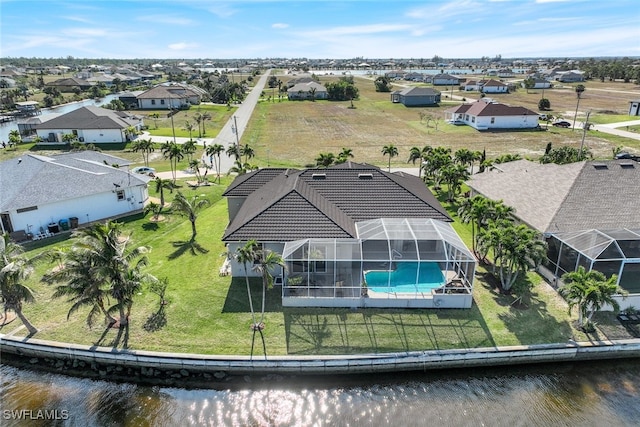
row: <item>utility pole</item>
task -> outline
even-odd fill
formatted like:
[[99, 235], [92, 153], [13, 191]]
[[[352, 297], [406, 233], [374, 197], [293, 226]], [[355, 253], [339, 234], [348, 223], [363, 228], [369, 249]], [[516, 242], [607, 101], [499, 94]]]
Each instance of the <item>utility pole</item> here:
[[175, 129], [174, 125], [173, 112], [172, 101], [170, 97], [169, 101], [170, 111], [170, 117], [171, 121], [173, 138], [174, 144], [178, 143], [176, 141]]
[[234, 132], [236, 136], [236, 145], [239, 149], [239, 131], [237, 123], [237, 119], [235, 115], [233, 116], [234, 122]]

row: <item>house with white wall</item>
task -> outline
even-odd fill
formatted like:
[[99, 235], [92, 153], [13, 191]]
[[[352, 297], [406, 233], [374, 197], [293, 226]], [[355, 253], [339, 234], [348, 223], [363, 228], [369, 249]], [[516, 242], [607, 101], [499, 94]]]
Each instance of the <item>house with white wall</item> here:
[[538, 127], [539, 113], [523, 107], [505, 105], [497, 102], [490, 98], [485, 97], [471, 104], [463, 104], [445, 111], [445, 118], [449, 123], [466, 124], [478, 130], [505, 129], [532, 129]]
[[148, 182], [152, 179], [144, 175], [136, 174], [129, 171], [129, 161], [97, 151], [86, 150], [50, 156], [46, 156], [27, 153], [18, 158], [11, 159], [0, 163], [0, 177], [3, 184], [0, 194], [0, 231], [28, 238], [34, 237], [50, 230], [49, 225], [58, 230], [62, 221], [74, 218], [73, 223], [80, 225], [87, 223], [140, 212], [148, 199]]
[[115, 111], [93, 106], [85, 106], [64, 114], [60, 114], [51, 119], [43, 115], [39, 123], [33, 125], [38, 136], [43, 139], [44, 143], [59, 143], [63, 142], [62, 136], [66, 134], [74, 134], [80, 143], [120, 143], [129, 141], [135, 136], [130, 130], [140, 131], [144, 123], [142, 118], [123, 111]]

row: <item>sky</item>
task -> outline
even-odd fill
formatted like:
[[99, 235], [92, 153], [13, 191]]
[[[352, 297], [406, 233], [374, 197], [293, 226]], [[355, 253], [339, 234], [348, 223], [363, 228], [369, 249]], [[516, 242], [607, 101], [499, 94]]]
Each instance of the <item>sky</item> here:
[[431, 58], [436, 55], [445, 58], [476, 58], [500, 55], [504, 58], [560, 57], [640, 56], [640, 0], [429, 0], [417, 1], [374, 0], [278, 1], [265, 0], [231, 1], [203, 0], [65, 0], [0, 0], [0, 57], [58, 57], [131, 59], [135, 58], [190, 59], [275, 58], [347, 59], [356, 58]]

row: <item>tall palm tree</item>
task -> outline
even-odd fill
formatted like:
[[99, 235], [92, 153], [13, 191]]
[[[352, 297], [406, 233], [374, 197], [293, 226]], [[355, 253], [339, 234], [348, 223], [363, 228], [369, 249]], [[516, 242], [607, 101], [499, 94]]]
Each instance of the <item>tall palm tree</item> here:
[[191, 162], [193, 154], [197, 151], [197, 146], [195, 141], [191, 139], [182, 144], [181, 149], [182, 153], [186, 156], [188, 162]]
[[210, 205], [210, 201], [201, 195], [194, 195], [191, 199], [187, 199], [180, 191], [178, 191], [172, 203], [172, 210], [178, 214], [187, 218], [191, 223], [192, 231], [191, 242], [195, 241], [197, 232], [196, 227], [197, 213], [205, 207]]
[[267, 355], [265, 342], [263, 332], [265, 326], [264, 321], [266, 301], [266, 291], [273, 288], [273, 273], [276, 268], [285, 268], [285, 262], [282, 256], [275, 252], [268, 250], [257, 250], [258, 262], [252, 269], [260, 274], [262, 278], [262, 298], [260, 319], [256, 327], [253, 328], [252, 349], [251, 354], [253, 354], [253, 346], [256, 330], [260, 333], [262, 340], [264, 354], [266, 359]]
[[475, 255], [478, 256], [478, 234], [481, 229], [485, 227], [490, 217], [491, 208], [489, 199], [481, 195], [477, 195], [471, 198], [467, 198], [462, 201], [457, 213], [463, 223], [471, 223], [472, 241], [472, 249]]
[[[248, 264], [252, 265], [258, 258], [259, 245], [256, 240], [253, 239], [246, 242], [244, 246], [237, 248], [236, 252], [232, 255], [236, 262], [241, 263], [243, 266], [245, 274], [245, 280], [248, 298], [252, 321], [251, 328], [253, 332], [254, 338], [256, 330], [261, 330], [259, 323], [256, 322], [256, 318], [253, 303], [249, 279], [249, 273]], [[253, 339], [252, 341], [251, 356], [253, 355]]]
[[170, 180], [164, 179], [157, 177], [155, 179], [155, 191], [160, 193], [160, 206], [164, 208], [165, 202], [164, 193], [164, 189], [168, 189], [172, 192], [174, 185], [172, 181]]
[[241, 155], [241, 151], [238, 145], [234, 144], [233, 144], [228, 147], [227, 146], [226, 152], [227, 156], [231, 157], [233, 155], [236, 160], [236, 161], [240, 159]]
[[432, 147], [426, 146], [421, 149], [415, 146], [410, 149], [410, 154], [407, 163], [411, 161], [414, 166], [416, 161], [420, 161], [419, 168], [419, 176], [420, 178], [422, 173], [423, 167], [423, 161], [427, 159], [428, 154], [432, 151]]
[[569, 315], [574, 306], [578, 306], [578, 323], [581, 328], [590, 323], [594, 313], [599, 310], [606, 304], [611, 305], [615, 311], [619, 310], [619, 303], [612, 297], [617, 294], [626, 296], [626, 291], [616, 285], [617, 275], [612, 275], [608, 280], [603, 273], [595, 270], [587, 271], [583, 266], [579, 266], [577, 270], [573, 272], [565, 273], [562, 277], [565, 284], [557, 290], [566, 300], [569, 305]]
[[221, 157], [221, 153], [224, 152], [224, 146], [218, 143], [207, 146], [206, 150], [206, 154], [213, 160], [213, 156], [216, 156], [216, 178], [220, 184], [220, 179]]
[[133, 298], [141, 288], [144, 282], [156, 280], [152, 275], [142, 273], [141, 268], [146, 266], [148, 261], [146, 255], [149, 249], [146, 245], [130, 249], [127, 247], [130, 241], [130, 237], [124, 234], [122, 224], [114, 222], [109, 222], [102, 224], [96, 224], [91, 227], [85, 228], [78, 231], [79, 240], [73, 246], [81, 252], [83, 256], [91, 260], [94, 269], [91, 276], [96, 280], [108, 282], [109, 294], [116, 304], [109, 308], [109, 312], [118, 311], [120, 316], [120, 328], [128, 326], [128, 320], [133, 303]]
[[35, 301], [34, 292], [23, 283], [29, 278], [33, 271], [33, 260], [28, 259], [23, 252], [22, 247], [9, 240], [9, 235], [0, 236], [0, 301], [3, 303], [5, 318], [9, 310], [13, 311], [27, 329], [30, 335], [36, 334], [37, 329], [27, 318], [22, 311], [23, 303], [29, 303]]
[[470, 174], [473, 174], [473, 166], [474, 162], [478, 160], [480, 153], [476, 151], [472, 151], [464, 148], [457, 150], [454, 154], [454, 162], [467, 166], [471, 168]]
[[211, 120], [212, 118], [211, 114], [207, 112], [203, 112], [201, 116], [202, 132], [202, 136], [206, 136], [206, 132], [205, 123], [207, 120]]
[[200, 112], [196, 112], [194, 115], [194, 119], [196, 122], [198, 129], [198, 137], [200, 138], [202, 137], [201, 128], [201, 123], [203, 120], [202, 115]]
[[255, 155], [255, 150], [248, 144], [244, 144], [246, 145], [241, 146], [240, 151], [241, 151], [241, 155], [245, 157], [245, 163], [247, 163], [249, 159], [253, 158]]
[[443, 177], [444, 182], [448, 184], [448, 201], [452, 202], [455, 198], [459, 192], [461, 187], [462, 183], [469, 178], [469, 172], [466, 165], [452, 163], [443, 167], [441, 172]]
[[388, 144], [390, 145], [385, 145], [382, 150], [382, 152], [383, 156], [388, 155], [389, 155], [388, 171], [390, 172], [390, 166], [392, 158], [398, 155], [398, 151], [397, 147], [392, 144]]
[[188, 131], [189, 133], [189, 140], [192, 140], [192, 133], [195, 128], [195, 125], [189, 121], [187, 121], [189, 120], [185, 121], [183, 129]]
[[575, 90], [577, 98], [577, 103], [574, 118], [572, 130], [575, 130], [575, 127], [579, 105], [582, 94], [586, 89], [584, 85], [580, 84], [578, 84], [575, 88]]
[[61, 283], [53, 294], [54, 298], [68, 297], [68, 301], [73, 303], [67, 314], [67, 321], [74, 312], [85, 306], [92, 307], [87, 316], [87, 324], [91, 327], [95, 321], [95, 317], [99, 314], [103, 315], [107, 324], [112, 324], [116, 322], [107, 309], [109, 302], [109, 292], [108, 281], [96, 274], [99, 270], [92, 257], [87, 257], [85, 251], [74, 248], [70, 250], [62, 251], [58, 249], [47, 252], [48, 257], [59, 262], [59, 267], [43, 275], [42, 281], [48, 284]]
[[138, 151], [142, 152], [143, 159], [145, 166], [149, 166], [149, 154], [155, 150], [154, 144], [151, 139], [136, 139], [132, 144], [131, 148], [134, 152], [138, 152]]
[[182, 150], [178, 144], [174, 142], [167, 141], [163, 144], [161, 148], [163, 156], [170, 161], [172, 175], [174, 185], [176, 181], [177, 166], [178, 162], [184, 158]]

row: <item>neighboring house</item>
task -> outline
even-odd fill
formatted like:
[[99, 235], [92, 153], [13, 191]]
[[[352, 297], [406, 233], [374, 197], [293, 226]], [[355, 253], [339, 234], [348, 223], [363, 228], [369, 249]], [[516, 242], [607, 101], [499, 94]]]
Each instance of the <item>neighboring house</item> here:
[[90, 89], [93, 85], [93, 83], [87, 81], [76, 77], [65, 78], [56, 80], [52, 82], [47, 83], [46, 86], [57, 88], [60, 92], [72, 92], [76, 87], [81, 89], [83, 91]]
[[[543, 78], [541, 78], [533, 77], [533, 81], [534, 85], [530, 88], [533, 89], [547, 89], [552, 87], [553, 86], [551, 82]], [[522, 88], [526, 88], [525, 82], [521, 82], [521, 86]]]
[[[249, 240], [255, 239], [261, 247], [279, 253], [284, 257], [287, 269], [276, 271], [277, 283], [281, 284], [284, 306], [469, 308], [476, 260], [451, 227], [449, 215], [418, 177], [401, 173], [388, 173], [374, 166], [348, 162], [325, 169], [263, 169], [237, 177], [224, 193], [229, 203], [229, 223], [222, 239], [227, 245], [228, 253], [233, 254]], [[233, 276], [258, 275], [253, 269], [233, 260], [228, 261]]]
[[445, 111], [445, 119], [450, 122], [454, 122], [458, 124], [465, 124], [473, 127], [478, 130], [507, 129], [531, 129], [539, 127], [538, 121], [539, 113], [523, 107], [514, 107], [499, 103], [489, 98], [483, 98], [471, 104], [463, 104]]
[[515, 74], [512, 69], [508, 68], [502, 68], [498, 70], [497, 70], [496, 74], [498, 78], [511, 78], [515, 76]]
[[73, 134], [77, 136], [79, 142], [86, 143], [116, 143], [127, 142], [135, 137], [128, 132], [132, 128], [139, 132], [144, 124], [142, 118], [130, 114], [126, 112], [115, 111], [92, 106], [85, 106], [61, 115], [49, 120], [44, 116], [40, 124], [33, 125], [38, 135], [46, 142], [62, 142], [62, 134]]
[[172, 84], [170, 85], [159, 85], [141, 93], [137, 96], [138, 104], [138, 108], [143, 109], [187, 109], [192, 105], [199, 105], [202, 99], [202, 93], [187, 85]]
[[322, 99], [328, 99], [328, 94], [327, 89], [321, 84], [314, 81], [304, 83], [299, 83], [288, 89], [287, 92], [288, 99], [293, 100]]
[[23, 117], [38, 115], [41, 113], [38, 101], [23, 101], [21, 102], [15, 102], [15, 106], [17, 110], [17, 115]]
[[51, 156], [45, 156], [27, 153], [18, 158], [11, 159], [0, 163], [0, 175], [3, 185], [0, 195], [0, 203], [1, 231], [11, 233], [18, 240], [39, 236], [49, 231], [54, 232], [68, 222], [68, 226], [72, 226], [129, 214], [141, 211], [148, 198], [147, 182], [152, 178], [143, 175], [131, 173], [128, 169], [129, 161], [96, 151], [87, 150]]
[[579, 71], [575, 70], [571, 71], [569, 71], [560, 73], [560, 74], [555, 77], [556, 80], [564, 83], [583, 82], [585, 81], [584, 75]]
[[493, 79], [488, 80], [484, 80], [479, 83], [480, 88], [479, 90], [484, 93], [508, 93], [509, 91], [508, 85], [500, 81]]
[[633, 100], [635, 101], [630, 101], [629, 110], [629, 115], [632, 116], [640, 116], [640, 100]]
[[587, 270], [595, 269], [609, 276], [617, 274], [619, 285], [631, 293], [628, 299], [619, 301], [623, 307], [640, 305], [640, 184], [640, 164], [632, 160], [586, 161], [564, 165], [544, 164], [524, 160], [498, 164], [491, 170], [473, 176], [467, 183], [473, 192], [495, 200], [502, 200], [505, 204], [514, 208], [517, 219], [542, 233], [549, 245], [548, 262], [542, 271], [553, 283], [564, 274], [575, 270], [582, 264]]
[[457, 77], [447, 74], [437, 74], [432, 77], [432, 83], [434, 86], [443, 85], [459, 85], [460, 81], [461, 80]]
[[466, 81], [463, 87], [465, 91], [479, 91], [480, 89], [479, 81], [475, 80], [470, 80]]
[[431, 88], [423, 87], [409, 87], [399, 91], [395, 91], [391, 93], [391, 101], [394, 103], [401, 103], [407, 107], [428, 106], [437, 106], [441, 100], [441, 93], [438, 91]]

